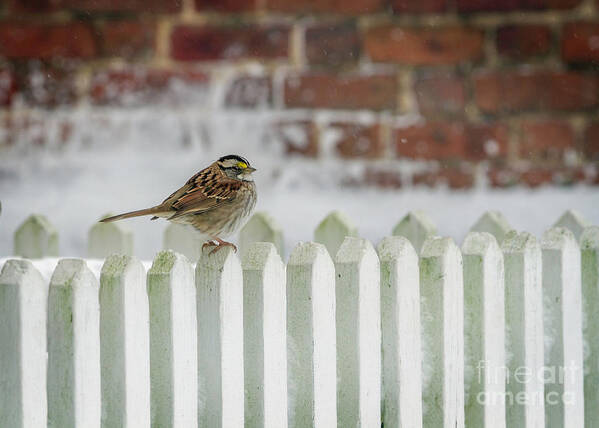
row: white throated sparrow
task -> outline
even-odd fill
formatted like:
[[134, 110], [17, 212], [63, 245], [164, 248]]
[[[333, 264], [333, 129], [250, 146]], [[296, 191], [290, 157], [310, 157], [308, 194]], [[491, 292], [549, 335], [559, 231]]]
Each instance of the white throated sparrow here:
[[152, 220], [163, 218], [176, 223], [189, 224], [212, 239], [203, 246], [216, 246], [213, 252], [224, 246], [231, 246], [236, 250], [235, 245], [220, 239], [234, 233], [242, 222], [252, 211], [255, 205], [257, 197], [256, 188], [251, 175], [255, 170], [246, 159], [236, 155], [228, 155], [222, 157], [190, 178], [183, 186], [168, 197], [159, 205], [149, 208], [126, 213], [103, 219], [100, 222], [110, 222], [128, 218], [149, 215], [153, 215]]

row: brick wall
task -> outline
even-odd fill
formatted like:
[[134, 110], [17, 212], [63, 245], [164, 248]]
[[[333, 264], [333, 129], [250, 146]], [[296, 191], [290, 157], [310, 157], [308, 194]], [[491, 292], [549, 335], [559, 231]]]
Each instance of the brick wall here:
[[[470, 188], [482, 176], [489, 186], [589, 183], [599, 185], [599, 0], [0, 0], [0, 150], [32, 126], [29, 111], [64, 111], [84, 105], [130, 109], [150, 105], [193, 105], [195, 99], [185, 95], [194, 88], [200, 91], [224, 85], [218, 104], [223, 109], [272, 110], [277, 113], [271, 126], [290, 155], [314, 158], [325, 155], [325, 137], [333, 131], [337, 138], [326, 153], [346, 160], [365, 159], [364, 178], [347, 184], [370, 184], [388, 187], [446, 184], [453, 188]], [[397, 169], [403, 159], [422, 165], [410, 174]], [[29, 144], [44, 144], [44, 131], [30, 134]], [[67, 120], [59, 135], [67, 142], [71, 131]], [[285, 137], [285, 127], [295, 127], [295, 140]], [[299, 119], [284, 114], [299, 111], [304, 115]], [[172, 92], [173, 83], [186, 89]]]

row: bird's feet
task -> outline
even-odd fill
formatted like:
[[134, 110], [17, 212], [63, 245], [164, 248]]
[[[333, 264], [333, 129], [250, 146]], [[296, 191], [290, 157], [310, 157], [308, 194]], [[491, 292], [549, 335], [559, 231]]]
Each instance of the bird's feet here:
[[202, 245], [202, 250], [203, 250], [208, 247], [214, 247], [210, 253], [211, 254], [213, 254], [222, 248], [228, 246], [232, 247], [235, 252], [237, 252], [237, 247], [232, 243], [224, 241], [218, 238], [215, 238], [215, 239], [208, 241]]

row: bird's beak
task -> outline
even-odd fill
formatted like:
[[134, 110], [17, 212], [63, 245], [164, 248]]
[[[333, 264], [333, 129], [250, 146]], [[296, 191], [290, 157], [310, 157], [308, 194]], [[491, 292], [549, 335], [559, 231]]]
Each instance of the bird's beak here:
[[252, 172], [256, 171], [256, 169], [252, 167], [250, 167], [248, 166], [245, 171], [248, 173], [254, 173]]

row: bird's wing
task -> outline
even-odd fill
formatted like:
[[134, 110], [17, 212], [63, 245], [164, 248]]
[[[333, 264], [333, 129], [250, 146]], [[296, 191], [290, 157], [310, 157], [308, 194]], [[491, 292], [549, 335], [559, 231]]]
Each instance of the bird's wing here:
[[215, 171], [214, 168], [208, 167], [190, 178], [186, 184], [167, 198], [162, 205], [168, 205], [172, 210], [177, 211], [169, 219], [173, 219], [187, 214], [198, 213], [214, 209], [222, 204], [227, 202], [234, 198], [242, 183], [237, 180], [231, 179], [225, 176], [219, 171]]

